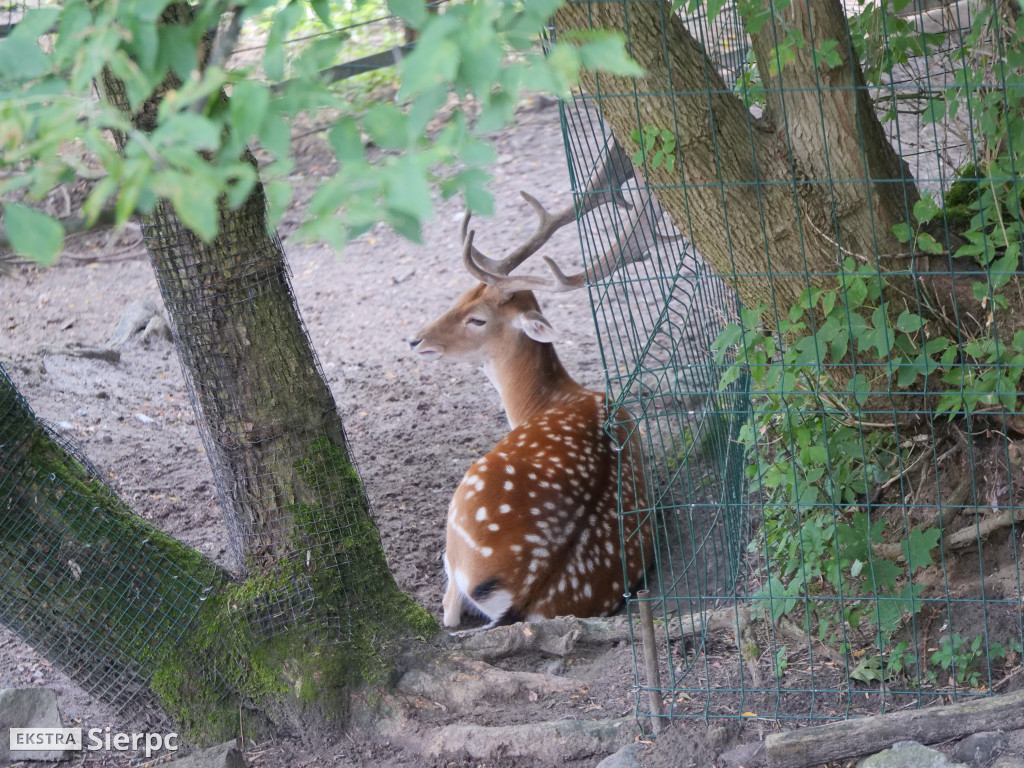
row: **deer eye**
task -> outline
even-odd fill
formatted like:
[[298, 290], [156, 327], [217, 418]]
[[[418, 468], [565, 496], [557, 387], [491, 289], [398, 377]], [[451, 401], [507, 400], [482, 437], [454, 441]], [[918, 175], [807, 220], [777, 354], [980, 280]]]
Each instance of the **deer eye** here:
[[465, 321], [467, 325], [478, 326], [476, 327], [483, 326], [487, 323], [484, 319], [476, 317], [468, 317]]

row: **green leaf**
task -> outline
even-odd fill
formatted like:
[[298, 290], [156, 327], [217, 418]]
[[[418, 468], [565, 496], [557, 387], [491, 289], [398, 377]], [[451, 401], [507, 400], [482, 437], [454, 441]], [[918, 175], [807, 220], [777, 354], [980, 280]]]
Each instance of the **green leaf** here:
[[361, 163], [365, 161], [366, 153], [359, 130], [354, 120], [350, 117], [346, 117], [335, 124], [328, 134], [328, 140], [334, 152], [339, 164], [352, 163]]
[[923, 317], [905, 310], [897, 317], [896, 326], [897, 329], [906, 333], [912, 333], [920, 330], [924, 324]]
[[364, 117], [364, 126], [377, 146], [387, 149], [405, 149], [409, 142], [409, 136], [407, 128], [408, 119], [406, 114], [391, 104], [379, 103], [371, 107]]
[[915, 219], [920, 225], [929, 222], [940, 212], [940, 208], [932, 198], [930, 194], [926, 193], [915, 202], [913, 209], [913, 214]]
[[5, 229], [13, 251], [18, 254], [48, 266], [55, 262], [63, 249], [64, 235], [63, 226], [54, 218], [26, 206], [14, 203], [4, 203], [3, 208]]
[[165, 8], [170, 4], [171, 0], [135, 0], [134, 7], [134, 11], [139, 18], [144, 21], [153, 23], [157, 22]]
[[644, 73], [644, 69], [628, 54], [625, 43], [625, 37], [621, 32], [602, 30], [587, 30], [583, 32], [574, 32], [572, 36], [586, 41], [579, 48], [580, 62], [584, 68], [605, 72], [615, 75], [629, 77], [641, 77]]
[[943, 121], [946, 116], [947, 106], [946, 98], [941, 97], [929, 99], [921, 115], [921, 120], [923, 124], [936, 123]]
[[425, 172], [412, 157], [401, 158], [394, 169], [394, 177], [386, 198], [389, 208], [419, 221], [424, 221], [432, 217], [434, 211], [430, 187]]
[[877, 654], [873, 654], [863, 659], [854, 669], [850, 671], [850, 678], [865, 683], [884, 682], [884, 675], [880, 658]]
[[911, 530], [909, 538], [900, 544], [911, 573], [935, 563], [930, 554], [938, 545], [940, 536], [940, 529], [936, 528], [924, 529], [917, 527]]
[[867, 297], [868, 291], [866, 285], [862, 279], [857, 278], [849, 281], [845, 287], [845, 302], [850, 309], [853, 309], [862, 306]]
[[115, 206], [115, 222], [118, 227], [123, 226], [135, 210], [139, 202], [144, 185], [152, 168], [152, 162], [143, 161], [133, 163], [127, 170], [125, 180], [117, 199]]
[[393, 14], [403, 20], [409, 26], [415, 29], [420, 29], [425, 23], [428, 17], [427, 4], [422, 0], [388, 0], [388, 7]]
[[182, 112], [174, 115], [155, 130], [151, 135], [151, 142], [158, 147], [187, 147], [197, 151], [209, 151], [216, 150], [219, 146], [221, 131], [218, 125], [204, 116], [189, 112]]
[[814, 54], [815, 65], [819, 67], [823, 65], [828, 69], [832, 69], [840, 66], [844, 63], [838, 49], [838, 42], [835, 40], [824, 40]]
[[203, 179], [203, 183], [197, 183], [192, 174], [171, 170], [166, 170], [157, 174], [153, 179], [153, 188], [157, 194], [170, 200], [185, 225], [206, 242], [211, 242], [218, 233], [218, 209], [217, 200], [219, 191], [210, 179]]
[[187, 28], [172, 24], [157, 26], [159, 41], [158, 68], [163, 69], [169, 68], [183, 80], [187, 79], [196, 65], [196, 50]]
[[918, 249], [927, 253], [934, 254], [940, 254], [944, 252], [943, 246], [934, 239], [931, 235], [926, 232], [921, 232], [918, 236], [915, 244]]
[[290, 145], [290, 130], [289, 123], [281, 116], [272, 112], [268, 112], [260, 128], [259, 136], [262, 147], [277, 159], [288, 158]]
[[989, 273], [993, 289], [997, 291], [1007, 284], [1019, 270], [1019, 243], [1011, 243], [1007, 248], [1005, 254], [991, 263], [989, 267]]
[[473, 212], [492, 216], [494, 207], [493, 196], [489, 190], [488, 185], [491, 179], [490, 175], [481, 169], [468, 169], [460, 173], [457, 178], [463, 192], [467, 208]]
[[19, 37], [11, 37], [0, 40], [0, 83], [17, 83], [33, 79], [40, 76], [49, 69], [49, 60], [34, 40], [30, 40]]
[[728, 0], [707, 0], [706, 9], [706, 18], [708, 23], [712, 22], [718, 16], [722, 9], [726, 4]]
[[912, 236], [912, 229], [908, 222], [901, 222], [892, 226], [891, 231], [898, 241], [902, 243], [908, 243]]
[[404, 58], [400, 67], [401, 83], [398, 99], [408, 99], [417, 94], [434, 89], [439, 85], [453, 81], [459, 72], [462, 53], [458, 45], [453, 39], [443, 39], [421, 38], [413, 52]]
[[902, 363], [897, 368], [897, 384], [898, 388], [903, 389], [907, 388], [912, 385], [920, 374], [924, 372], [919, 366], [909, 363]]
[[863, 374], [857, 373], [851, 382], [851, 389], [854, 394], [855, 399], [858, 405], [863, 406], [867, 401], [871, 393], [871, 389], [870, 385]]
[[229, 111], [233, 130], [243, 141], [248, 142], [253, 135], [258, 133], [266, 114], [270, 99], [270, 93], [268, 88], [259, 82], [252, 80], [243, 80], [235, 85], [232, 92]]
[[329, 0], [310, 0], [310, 5], [317, 17], [329, 28], [333, 28], [333, 24], [330, 13], [331, 8]]
[[275, 227], [289, 207], [292, 197], [292, 188], [290, 184], [284, 181], [272, 181], [264, 183], [264, 192], [268, 202], [268, 227]]

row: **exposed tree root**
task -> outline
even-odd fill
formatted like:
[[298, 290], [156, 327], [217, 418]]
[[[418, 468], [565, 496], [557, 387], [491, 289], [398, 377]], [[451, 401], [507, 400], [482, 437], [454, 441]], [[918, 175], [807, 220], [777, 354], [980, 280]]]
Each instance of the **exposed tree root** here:
[[1004, 510], [1000, 514], [989, 517], [975, 525], [970, 525], [955, 532], [945, 539], [949, 550], [964, 549], [983, 539], [998, 530], [1024, 521], [1024, 509], [1018, 507]]
[[635, 718], [620, 718], [611, 720], [561, 720], [506, 726], [485, 727], [468, 725], [450, 725], [437, 730], [426, 742], [426, 754], [434, 758], [443, 756], [466, 757], [475, 760], [490, 760], [506, 757], [528, 757], [543, 764], [555, 766], [566, 760], [609, 754], [634, 740], [638, 732]]
[[77, 345], [72, 344], [63, 346], [44, 346], [39, 349], [39, 353], [43, 355], [64, 355], [72, 357], [101, 360], [112, 363], [120, 362], [120, 351], [106, 347], [96, 347]]
[[[631, 640], [630, 620], [626, 615], [606, 618], [587, 618], [563, 617], [535, 622], [512, 624], [460, 635], [453, 635], [453, 642], [464, 655], [482, 660], [495, 660], [526, 652], [542, 652], [557, 656], [569, 655], [578, 644], [607, 644]], [[668, 640], [677, 640], [701, 634], [706, 631], [735, 632], [735, 617], [732, 608], [722, 608], [703, 618], [700, 614], [691, 614], [671, 619], [667, 622]], [[663, 636], [664, 629], [658, 626], [657, 635]], [[664, 619], [656, 621], [656, 625], [663, 623]]]
[[[938, 528], [944, 531], [952, 524], [953, 519], [965, 509], [973, 490], [973, 478], [969, 475], [962, 479], [959, 485], [943, 500], [939, 510], [931, 520], [920, 527], [926, 528]], [[873, 542], [872, 551], [875, 556], [894, 562], [905, 562], [903, 542]], [[945, 536], [943, 544], [945, 552], [951, 551], [949, 537]]]
[[508, 671], [497, 669], [482, 661], [468, 659], [455, 655], [432, 659], [427, 666], [408, 670], [399, 680], [396, 687], [399, 692], [424, 698], [458, 712], [467, 712], [490, 698], [505, 699], [520, 697], [529, 701], [538, 701], [541, 697], [571, 692], [579, 686], [567, 678], [539, 673]]

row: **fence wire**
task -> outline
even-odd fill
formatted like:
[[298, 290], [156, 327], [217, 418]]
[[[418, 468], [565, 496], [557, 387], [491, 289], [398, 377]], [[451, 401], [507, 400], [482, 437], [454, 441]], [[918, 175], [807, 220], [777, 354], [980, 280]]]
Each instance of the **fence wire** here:
[[[615, 252], [624, 266], [590, 288], [609, 394], [634, 415], [648, 454], [646, 471], [620, 482], [648, 484], [651, 509], [622, 512], [647, 516], [659, 541], [655, 560], [627, 603], [635, 616], [640, 592], [655, 610], [659, 679], [647, 679], [638, 632], [634, 649], [638, 716], [832, 719], [1006, 690], [1020, 670], [1024, 637], [1020, 564], [1024, 515], [1024, 419], [1020, 416], [1024, 346], [1020, 253], [1024, 241], [1015, 144], [1024, 146], [1024, 55], [1016, 4], [990, 0], [896, 13], [883, 2], [840, 7], [821, 0], [798, 0], [794, 17], [773, 4], [756, 30], [728, 3], [710, 20], [700, 2], [674, 10], [703, 52], [702, 76], [686, 78], [682, 35], [662, 2], [580, 0], [578, 18], [622, 18], [631, 51], [652, 43], [651, 18], [660, 19], [660, 46], [648, 59], [669, 70], [667, 94], [654, 74], [631, 80], [598, 75], [561, 107], [564, 139], [576, 199], [615, 191], [628, 205], [606, 206], [580, 220], [581, 244], [589, 264]], [[845, 19], [850, 64], [828, 54], [831, 29], [806, 28], [803, 43], [824, 61], [802, 82], [784, 57], [807, 51], [785, 35], [807, 17], [819, 24], [825, 4]], [[850, 217], [851, 190], [868, 189], [861, 235]], [[891, 146], [897, 161], [881, 180], [864, 173]], [[693, 111], [706, 112], [691, 133], [712, 137], [706, 151], [685, 128]], [[839, 166], [843, 141], [852, 147], [860, 175]], [[758, 132], [774, 137], [774, 160], [761, 153]], [[846, 97], [860, 106], [841, 116], [829, 105]], [[772, 218], [785, 194], [793, 220]], [[707, 226], [709, 206], [725, 214], [717, 228]], [[703, 151], [712, 159], [710, 167], [686, 153]], [[610, 175], [608, 157], [628, 158]]]
[[[158, 533], [125, 506], [74, 446], [39, 423], [0, 365], [0, 620], [92, 695], [123, 709], [130, 704], [160, 712], [148, 689], [155, 665], [178, 645], [217, 580], [214, 568], [185, 570], [165, 554]], [[47, 464], [46, 444], [58, 445], [80, 463], [80, 474], [73, 482]], [[97, 505], [97, 497], [105, 499], [119, 514], [107, 515]]]

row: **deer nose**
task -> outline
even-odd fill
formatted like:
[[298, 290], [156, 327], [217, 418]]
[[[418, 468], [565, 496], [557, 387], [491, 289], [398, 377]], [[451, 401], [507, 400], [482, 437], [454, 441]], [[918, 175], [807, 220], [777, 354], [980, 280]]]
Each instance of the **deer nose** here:
[[409, 340], [409, 344], [411, 349], [415, 351], [420, 344], [422, 340], [417, 338], [418, 339], [413, 339]]

